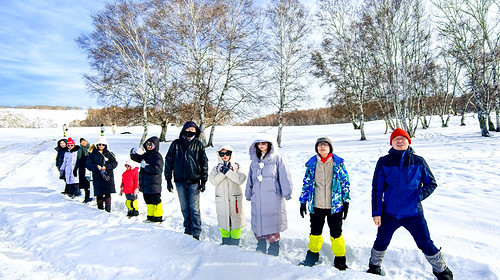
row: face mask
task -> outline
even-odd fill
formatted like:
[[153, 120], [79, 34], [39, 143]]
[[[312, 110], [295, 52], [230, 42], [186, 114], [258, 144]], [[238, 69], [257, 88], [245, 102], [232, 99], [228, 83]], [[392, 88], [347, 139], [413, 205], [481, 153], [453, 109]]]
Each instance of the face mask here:
[[190, 138], [194, 136], [195, 136], [196, 133], [191, 131], [184, 131], [183, 133], [185, 137]]

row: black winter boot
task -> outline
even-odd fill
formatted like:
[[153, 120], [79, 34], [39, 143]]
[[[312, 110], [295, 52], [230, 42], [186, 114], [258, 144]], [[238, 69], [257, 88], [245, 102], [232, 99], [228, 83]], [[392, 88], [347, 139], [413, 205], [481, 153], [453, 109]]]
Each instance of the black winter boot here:
[[258, 240], [256, 251], [259, 252], [266, 254], [267, 252], [267, 247], [266, 249], [267, 244], [265, 239], [261, 239], [263, 240]]
[[349, 267], [346, 264], [346, 257], [344, 256], [340, 256], [342, 257], [335, 256], [334, 261], [334, 267], [342, 271], [346, 270]]
[[111, 197], [107, 197], [104, 199], [105, 203], [105, 211], [110, 212], [111, 210]]
[[433, 270], [433, 274], [437, 277], [438, 280], [452, 280], [453, 278], [453, 274], [449, 268], [447, 266], [446, 269], [443, 271], [439, 273], [438, 273]]
[[378, 275], [384, 276], [385, 275], [383, 271], [381, 270], [381, 266], [380, 266], [369, 264], [369, 269], [365, 272], [373, 274]]
[[230, 238], [224, 238], [223, 236], [222, 241], [223, 242], [219, 245], [230, 245]]
[[268, 255], [277, 256], [279, 255], [279, 247], [280, 249], [279, 241], [275, 241], [277, 242], [271, 242], [267, 253]]
[[235, 246], [239, 246], [240, 242], [240, 239], [236, 239], [230, 238], [230, 242], [229, 245]]
[[312, 251], [308, 250], [306, 256], [305, 260], [299, 263], [299, 265], [311, 267], [315, 265], [318, 262], [319, 258], [319, 253], [313, 253]]
[[97, 208], [101, 210], [104, 210], [104, 200], [102, 199], [97, 199]]

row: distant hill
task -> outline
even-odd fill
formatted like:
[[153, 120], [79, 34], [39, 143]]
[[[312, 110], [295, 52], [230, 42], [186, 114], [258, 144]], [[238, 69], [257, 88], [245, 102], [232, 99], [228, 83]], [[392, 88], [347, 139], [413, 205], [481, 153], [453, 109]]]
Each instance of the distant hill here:
[[[77, 109], [79, 110], [69, 109], [60, 109], [65, 107], [34, 106], [33, 106], [34, 107], [39, 107], [36, 109], [16, 108], [0, 107], [0, 128], [55, 128], [60, 127], [64, 124], [70, 125], [73, 121], [78, 120], [78, 121], [83, 120], [87, 117], [87, 110]], [[40, 107], [49, 108], [53, 109], [43, 109]]]

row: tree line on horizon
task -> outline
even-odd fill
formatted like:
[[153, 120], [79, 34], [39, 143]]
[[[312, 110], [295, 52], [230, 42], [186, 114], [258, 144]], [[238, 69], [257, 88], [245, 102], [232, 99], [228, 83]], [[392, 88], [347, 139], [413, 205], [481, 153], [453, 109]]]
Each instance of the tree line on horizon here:
[[[272, 0], [264, 7], [257, 6], [252, 0], [119, 0], [105, 4], [105, 8], [92, 16], [93, 31], [76, 39], [77, 43], [86, 53], [92, 71], [84, 75], [88, 90], [114, 119], [118, 120], [112, 111], [121, 108], [133, 111], [134, 121], [140, 122], [144, 129], [141, 144], [146, 138], [149, 124], [161, 124], [163, 137], [170, 123], [191, 120], [198, 122], [202, 131], [210, 127], [209, 139], [201, 138], [207, 146], [212, 146], [216, 124], [233, 123], [235, 119], [247, 120], [247, 124], [266, 123], [278, 127], [277, 143], [280, 147], [283, 125], [309, 124], [312, 119], [328, 121], [347, 120], [360, 130], [361, 140], [366, 140], [363, 123], [374, 118], [384, 119], [387, 129], [403, 128], [413, 136], [420, 124], [425, 130], [431, 115], [439, 115], [443, 127], [447, 127], [451, 114], [463, 114], [470, 110], [477, 114], [482, 136], [489, 136], [491, 131], [500, 131], [500, 92], [498, 88], [500, 17], [492, 16], [500, 10], [500, 0], [431, 0], [432, 8], [422, 0], [317, 0], [318, 12], [312, 15], [299, 0]], [[328, 86], [327, 109], [297, 111], [297, 107], [310, 99], [306, 89], [313, 82]], [[312, 29], [320, 33], [321, 43], [314, 45]], [[276, 113], [263, 117], [259, 114], [263, 111]], [[496, 126], [491, 117], [496, 113]]]

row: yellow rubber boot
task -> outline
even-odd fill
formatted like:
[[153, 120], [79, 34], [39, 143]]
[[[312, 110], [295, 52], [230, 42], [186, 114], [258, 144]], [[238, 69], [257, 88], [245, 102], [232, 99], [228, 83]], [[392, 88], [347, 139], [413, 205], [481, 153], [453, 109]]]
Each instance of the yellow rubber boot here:
[[147, 204], [147, 220], [151, 222], [155, 221], [154, 220], [154, 215], [156, 207], [156, 205], [151, 204]]
[[126, 200], [125, 204], [129, 211], [133, 210], [132, 206], [131, 205], [131, 200]]
[[159, 222], [161, 223], [163, 221], [162, 216], [163, 216], [162, 203], [160, 202], [159, 204], [155, 205], [154, 214], [153, 213], [154, 218], [154, 222]]
[[138, 205], [138, 200], [137, 199], [133, 201], [132, 200], [132, 204], [133, 210], [134, 210], [138, 211], [139, 210]]
[[322, 235], [310, 235], [309, 237], [310, 241], [308, 247], [310, 251], [314, 253], [318, 253], [321, 249], [323, 244], [323, 239]]
[[332, 244], [332, 250], [333, 254], [337, 257], [340, 257], [345, 256], [346, 251], [345, 246], [345, 242], [343, 236], [341, 235], [340, 237], [336, 238], [330, 237]]

